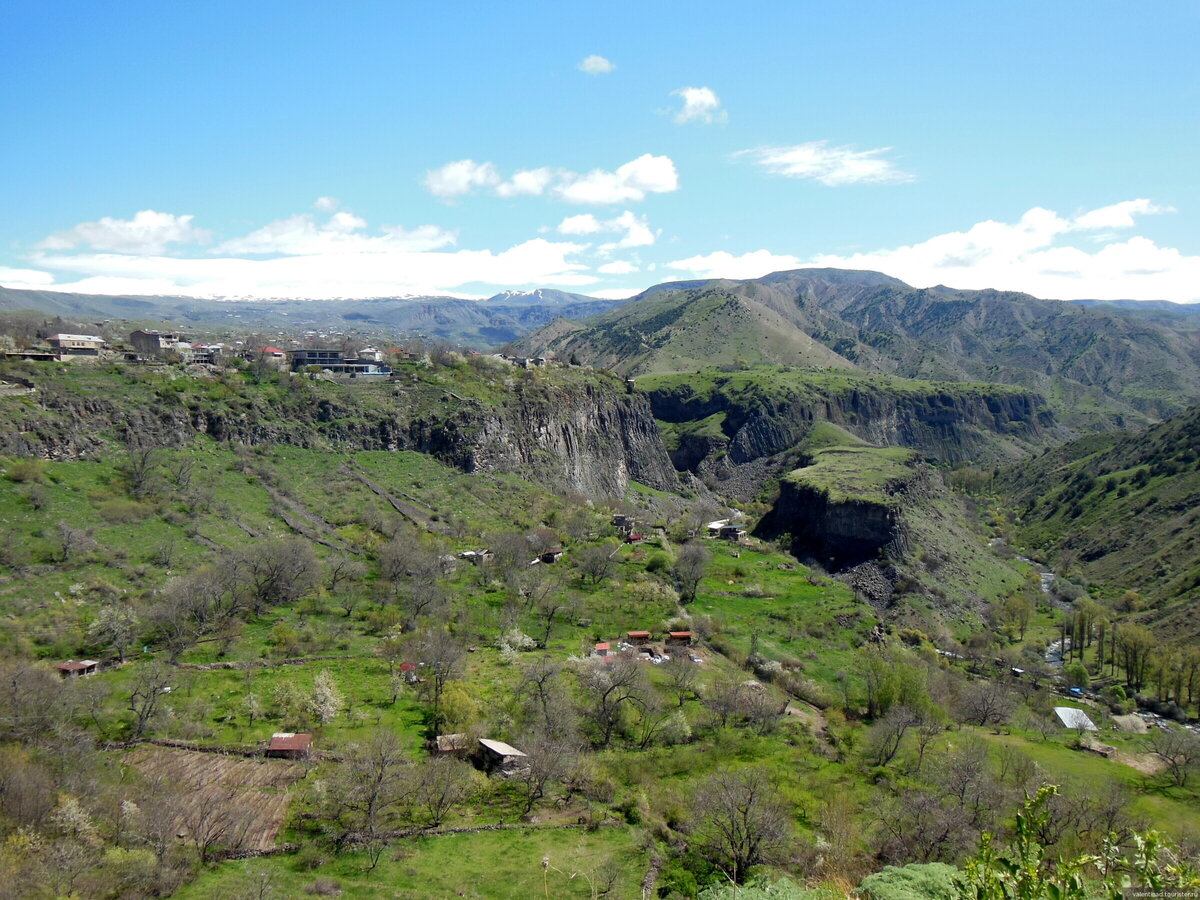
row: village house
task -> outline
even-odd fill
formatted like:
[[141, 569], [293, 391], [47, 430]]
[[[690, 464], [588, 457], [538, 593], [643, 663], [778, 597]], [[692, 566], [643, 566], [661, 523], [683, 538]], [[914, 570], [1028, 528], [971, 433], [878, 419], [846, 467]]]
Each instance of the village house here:
[[670, 645], [687, 646], [691, 645], [693, 636], [691, 631], [672, 631], [667, 634], [666, 644]]
[[735, 524], [725, 524], [719, 528], [717, 536], [721, 539], [732, 542], [743, 542], [746, 538], [747, 533], [745, 528]]
[[246, 352], [246, 358], [253, 362], [262, 362], [270, 364], [282, 369], [287, 369], [287, 354], [282, 350], [273, 346], [265, 346]]
[[306, 733], [288, 733], [284, 732], [273, 734], [265, 755], [271, 758], [298, 759], [311, 759], [313, 740], [313, 735]]
[[598, 642], [594, 645], [593, 654], [598, 657], [608, 657], [611, 651], [611, 646], [609, 642]]
[[527, 754], [520, 750], [502, 741], [480, 738], [478, 742], [479, 746], [479, 759], [483, 770], [489, 774], [497, 772], [504, 774], [510, 774], [526, 766]]
[[100, 662], [92, 659], [70, 660], [57, 663], [56, 668], [63, 679], [93, 675], [99, 670]]
[[107, 342], [102, 338], [96, 335], [66, 334], [53, 334], [46, 340], [51, 348], [58, 351], [61, 359], [84, 358], [95, 358], [107, 346]]
[[147, 329], [134, 330], [130, 335], [129, 342], [139, 354], [154, 356], [164, 356], [169, 353], [174, 352], [183, 355], [190, 355], [191, 346], [190, 342], [183, 334], [173, 331], [163, 331]]
[[617, 530], [618, 534], [625, 535], [630, 534], [636, 526], [636, 519], [632, 516], [621, 514], [615, 514], [612, 518], [612, 526]]
[[627, 632], [626, 636], [629, 643], [638, 646], [648, 644], [652, 638], [652, 632], [644, 630], [633, 630]]
[[483, 548], [478, 550], [469, 550], [463, 551], [458, 554], [458, 558], [465, 560], [474, 565], [483, 565], [492, 561], [492, 552], [488, 548]]
[[303, 348], [287, 351], [291, 371], [300, 371], [309, 367], [316, 367], [323, 371], [353, 376], [364, 375], [387, 375], [391, 372], [390, 368], [371, 361], [346, 357], [341, 350], [328, 348]]

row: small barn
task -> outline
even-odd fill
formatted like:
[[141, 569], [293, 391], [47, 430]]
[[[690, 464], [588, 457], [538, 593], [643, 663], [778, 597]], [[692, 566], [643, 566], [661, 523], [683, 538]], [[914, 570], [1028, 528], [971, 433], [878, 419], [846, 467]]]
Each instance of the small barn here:
[[526, 766], [527, 754], [503, 741], [481, 738], [477, 741], [479, 745], [479, 756], [483, 770], [490, 774], [496, 772], [509, 773]]
[[563, 550], [561, 546], [556, 546], [547, 550], [539, 556], [540, 563], [551, 564], [558, 562], [562, 556]]
[[627, 632], [626, 636], [629, 643], [636, 645], [642, 645], [651, 642], [652, 635], [650, 631], [642, 630], [633, 630]]
[[611, 646], [609, 642], [597, 642], [594, 646], [594, 655], [602, 657], [608, 656], [611, 650]]
[[56, 668], [63, 679], [93, 675], [99, 670], [100, 661], [89, 659], [82, 660], [69, 660], [57, 663]]
[[1064, 728], [1083, 731], [1098, 731], [1097, 727], [1087, 714], [1080, 709], [1067, 707], [1055, 707], [1054, 712]]
[[307, 759], [311, 758], [313, 735], [306, 733], [285, 733], [274, 733], [266, 751], [266, 757], [290, 759]]
[[471, 748], [471, 743], [467, 734], [463, 733], [437, 735], [435, 751], [438, 756], [464, 756], [468, 754]]
[[667, 634], [666, 644], [680, 646], [690, 646], [692, 642], [693, 636], [691, 631], [672, 631]]

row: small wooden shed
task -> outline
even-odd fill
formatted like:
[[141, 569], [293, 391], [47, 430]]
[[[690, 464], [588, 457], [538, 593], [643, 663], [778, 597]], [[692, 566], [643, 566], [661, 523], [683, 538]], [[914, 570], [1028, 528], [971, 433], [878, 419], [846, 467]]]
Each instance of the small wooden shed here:
[[274, 733], [266, 752], [266, 757], [290, 759], [307, 759], [311, 758], [313, 735], [308, 733]]

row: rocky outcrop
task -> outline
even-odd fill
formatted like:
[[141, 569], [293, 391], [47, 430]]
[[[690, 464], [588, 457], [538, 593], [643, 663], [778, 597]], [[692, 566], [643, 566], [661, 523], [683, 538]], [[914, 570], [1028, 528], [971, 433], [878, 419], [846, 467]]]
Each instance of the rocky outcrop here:
[[669, 390], [656, 390], [648, 394], [655, 417], [668, 422], [686, 422], [725, 412], [726, 448], [735, 464], [778, 453], [800, 443], [816, 421], [825, 420], [840, 426], [876, 446], [907, 446], [939, 462], [953, 463], [994, 459], [1005, 451], [1005, 444], [1039, 446], [1058, 438], [1060, 430], [1039, 394], [999, 388], [993, 393], [981, 391], [931, 391], [925, 395], [868, 386], [781, 402], [736, 405], [718, 391], [699, 398], [684, 384]]
[[599, 498], [622, 497], [631, 479], [665, 491], [679, 485], [645, 397], [628, 393], [616, 379], [599, 377], [556, 383], [546, 378], [534, 384], [519, 383], [486, 401], [437, 390], [396, 390], [391, 393], [356, 386], [295, 384], [292, 390], [271, 396], [249, 388], [211, 403], [164, 389], [129, 391], [120, 397], [90, 396], [50, 389], [5, 404], [0, 422], [0, 452], [62, 460], [94, 456], [131, 441], [163, 446], [182, 446], [203, 435], [225, 444], [252, 446], [279, 443], [314, 449], [420, 451], [462, 470], [516, 473], [556, 489]]
[[[685, 426], [671, 455], [675, 467], [696, 473], [715, 489], [743, 499], [751, 499], [772, 474], [778, 474], [795, 464], [794, 449], [806, 439], [815, 423], [827, 420], [875, 446], [903, 446], [912, 448], [929, 460], [950, 464], [1012, 461], [1065, 437], [1039, 394], [1006, 388], [951, 388], [916, 392], [911, 389], [890, 390], [884, 385], [865, 383], [848, 390], [815, 391], [789, 399], [763, 396], [736, 400], [717, 390], [698, 394], [686, 383], [647, 392], [656, 419], [672, 423], [696, 422], [719, 413], [725, 414], [720, 435], [688, 435]], [[763, 462], [777, 457], [778, 466]]]
[[[791, 550], [799, 558], [812, 560], [833, 571], [846, 569], [890, 555], [901, 556], [908, 550], [901, 503], [910, 483], [896, 484], [889, 487], [890, 497], [876, 501], [856, 499], [841, 501], [832, 499], [827, 492], [799, 481], [785, 478], [780, 485], [780, 493], [772, 509], [761, 521], [755, 531], [755, 536], [773, 539], [786, 535], [790, 537]], [[914, 482], [920, 477], [914, 472]]]

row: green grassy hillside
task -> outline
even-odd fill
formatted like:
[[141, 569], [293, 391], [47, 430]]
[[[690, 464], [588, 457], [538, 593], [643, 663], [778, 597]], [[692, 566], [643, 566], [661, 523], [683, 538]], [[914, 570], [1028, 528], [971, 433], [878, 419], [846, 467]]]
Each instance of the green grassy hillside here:
[[1195, 613], [1200, 594], [1200, 409], [1193, 408], [1147, 430], [1103, 435], [1067, 444], [1019, 467], [1001, 471], [994, 489], [1012, 505], [1016, 536], [1025, 545], [1044, 549], [1061, 569], [1090, 583], [1100, 595], [1116, 601], [1128, 590], [1138, 594], [1132, 611], [1170, 634], [1194, 640], [1200, 635], [1200, 624]]

